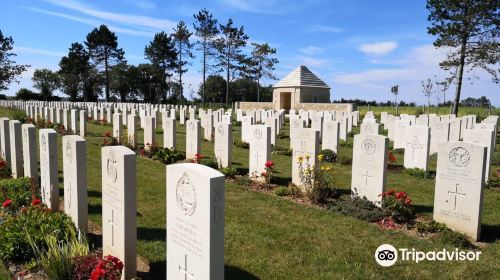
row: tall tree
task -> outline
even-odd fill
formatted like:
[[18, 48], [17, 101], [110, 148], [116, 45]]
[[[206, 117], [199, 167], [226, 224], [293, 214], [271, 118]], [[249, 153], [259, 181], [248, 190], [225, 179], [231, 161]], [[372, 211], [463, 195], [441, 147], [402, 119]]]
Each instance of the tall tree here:
[[206, 77], [208, 70], [210, 67], [209, 63], [211, 58], [216, 54], [214, 50], [215, 46], [215, 39], [219, 32], [217, 25], [217, 19], [214, 18], [212, 14], [205, 9], [204, 9], [193, 15], [196, 21], [192, 24], [195, 30], [195, 35], [199, 38], [196, 42], [198, 51], [201, 51], [202, 55], [201, 61], [202, 63], [202, 71], [203, 81], [201, 87], [201, 93], [202, 103], [206, 102], [205, 101], [205, 91]]
[[183, 88], [182, 75], [187, 72], [187, 68], [184, 67], [189, 63], [187, 59], [191, 59], [194, 57], [192, 52], [193, 44], [189, 41], [192, 34], [187, 28], [186, 24], [182, 21], [180, 21], [174, 30], [174, 32], [172, 35], [177, 55], [176, 71], [179, 76], [178, 83], [180, 87], [179, 101], [182, 102], [183, 98]]
[[17, 77], [29, 67], [31, 65], [17, 65], [13, 58], [18, 55], [12, 52], [14, 42], [11, 36], [5, 37], [0, 29], [0, 90], [8, 89], [9, 84], [13, 82], [17, 82]]
[[218, 58], [220, 70], [221, 72], [225, 72], [226, 76], [226, 93], [225, 101], [227, 107], [229, 98], [229, 91], [230, 83], [234, 80], [241, 68], [240, 64], [244, 58], [242, 54], [242, 48], [246, 45], [248, 38], [244, 31], [243, 26], [234, 28], [232, 19], [229, 19], [225, 25], [220, 25], [221, 35], [215, 42], [218, 53]]
[[253, 70], [252, 72], [257, 83], [257, 102], [261, 101], [260, 100], [260, 83], [261, 79], [265, 78], [275, 80], [276, 78], [273, 74], [274, 69], [275, 70], [274, 66], [279, 63], [278, 59], [272, 56], [276, 54], [276, 49], [271, 47], [266, 43], [261, 44], [255, 43], [250, 43], [253, 47], [251, 54], [251, 63]]
[[399, 93], [399, 85], [396, 85], [391, 87], [391, 92], [395, 97], [394, 105], [396, 110], [396, 116], [398, 113], [398, 108], [397, 97]]
[[125, 61], [124, 58], [124, 50], [118, 47], [117, 37], [114, 32], [111, 32], [106, 25], [101, 25], [99, 29], [95, 28], [86, 36], [86, 41], [85, 43], [88, 48], [90, 56], [96, 65], [101, 65], [104, 71], [105, 93], [106, 101], [108, 101], [110, 96], [110, 84], [109, 74], [110, 68], [114, 65]]
[[446, 70], [456, 69], [456, 86], [455, 98], [453, 108], [453, 113], [457, 115], [464, 73], [464, 68], [471, 70], [475, 68], [481, 68], [491, 74], [495, 83], [499, 82], [499, 72], [498, 63], [500, 60], [500, 43], [499, 39], [500, 31], [499, 27], [500, 21], [500, 1], [496, 0], [427, 0], [426, 6], [430, 13], [428, 19], [432, 27], [428, 27], [428, 33], [437, 36], [437, 38], [434, 43], [435, 47], [445, 47], [451, 49], [446, 59], [440, 63], [441, 67]]
[[126, 102], [129, 94], [131, 91], [131, 87], [132, 77], [130, 77], [130, 66], [126, 63], [121, 63], [116, 65], [111, 69], [110, 74], [110, 91], [118, 97], [121, 102]]
[[41, 96], [42, 100], [48, 101], [52, 100], [53, 96], [52, 96], [54, 91], [59, 88], [60, 84], [60, 80], [58, 74], [54, 72], [49, 69], [36, 69], [33, 74], [32, 80], [33, 82], [33, 86], [40, 91]]
[[145, 56], [151, 63], [155, 65], [162, 70], [162, 82], [160, 86], [161, 95], [163, 99], [163, 103], [167, 101], [168, 86], [167, 79], [172, 76], [171, 71], [175, 69], [177, 58], [177, 54], [175, 50], [173, 41], [171, 37], [166, 33], [162, 31], [162, 32], [155, 34], [154, 39], [145, 48], [144, 52]]
[[85, 77], [93, 66], [90, 63], [90, 56], [88, 52], [82, 44], [78, 43], [73, 43], [69, 49], [68, 55], [62, 58], [59, 63], [60, 70], [58, 72], [60, 77], [61, 83], [61, 90], [69, 96], [70, 101], [75, 101], [78, 99], [79, 95], [83, 88], [84, 79]]

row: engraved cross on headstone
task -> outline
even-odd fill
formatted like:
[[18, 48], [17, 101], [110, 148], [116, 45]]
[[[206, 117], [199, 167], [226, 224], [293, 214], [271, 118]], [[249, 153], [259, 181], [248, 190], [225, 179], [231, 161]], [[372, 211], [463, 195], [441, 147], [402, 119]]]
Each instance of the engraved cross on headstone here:
[[114, 209], [112, 209], [111, 212], [111, 219], [108, 219], [108, 222], [111, 226], [111, 236], [112, 240], [111, 242], [112, 244], [110, 245], [114, 246], [114, 227], [119, 225], [115, 222], [114, 217]]
[[455, 186], [455, 190], [454, 192], [450, 191], [448, 191], [448, 195], [454, 195], [454, 206], [453, 210], [455, 211], [456, 210], [457, 202], [457, 198], [459, 195], [463, 196], [467, 195], [464, 193], [460, 193], [458, 192], [458, 188], [459, 184], [457, 183]]
[[367, 171], [366, 169], [365, 174], [361, 175], [365, 178], [365, 187], [368, 187], [368, 178], [370, 178], [373, 176], [370, 176], [368, 170]]
[[72, 203], [71, 204], [72, 200], [72, 185], [70, 180], [68, 183], [68, 192], [67, 196], [68, 208], [71, 209]]
[[419, 144], [417, 135], [413, 137], [413, 142], [411, 143], [407, 143], [407, 147], [411, 148], [412, 150], [412, 162], [414, 159], [415, 151], [416, 149], [420, 150], [423, 149], [423, 144]]
[[188, 272], [187, 261], [187, 255], [185, 255], [185, 261], [184, 268], [181, 267], [181, 265], [179, 265], [179, 271], [184, 274], [184, 280], [190, 279], [194, 279], [194, 277], [193, 273]]

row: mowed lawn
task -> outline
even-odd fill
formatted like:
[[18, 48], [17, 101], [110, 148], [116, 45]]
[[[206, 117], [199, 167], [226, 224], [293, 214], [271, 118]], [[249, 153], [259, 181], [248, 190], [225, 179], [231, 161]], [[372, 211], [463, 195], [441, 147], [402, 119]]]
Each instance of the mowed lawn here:
[[[244, 186], [226, 181], [225, 251], [226, 279], [469, 279], [499, 279], [500, 271], [500, 190], [486, 189], [484, 193], [482, 236], [484, 241], [480, 260], [476, 262], [461, 262], [457, 261], [437, 262], [426, 261], [418, 264], [400, 261], [390, 268], [383, 268], [376, 263], [374, 257], [375, 248], [387, 242], [398, 248], [412, 248], [423, 251], [450, 249], [454, 248], [437, 240], [420, 239], [400, 231], [381, 230], [374, 224], [313, 207], [308, 207], [271, 194], [252, 191]], [[165, 164], [137, 156], [137, 207], [138, 253], [151, 267], [150, 275], [139, 275], [145, 279], [164, 279], [166, 255], [165, 231], [166, 219], [166, 189]], [[111, 126], [102, 126], [88, 123], [87, 145], [89, 204], [89, 216], [94, 223], [101, 224], [101, 148], [102, 134], [106, 131], [111, 131]], [[416, 178], [389, 171], [387, 187], [408, 192], [420, 215], [432, 216], [434, 191], [434, 180]], [[273, 154], [272, 159], [276, 165], [276, 181], [285, 185], [290, 181], [292, 157]], [[350, 188], [351, 166], [334, 164], [337, 184], [347, 194]], [[248, 150], [234, 147], [233, 152], [233, 166], [245, 171], [248, 167]], [[185, 150], [185, 126], [177, 125], [177, 149]], [[213, 158], [213, 143], [202, 141], [202, 153]], [[352, 148], [346, 145], [339, 150], [341, 155], [352, 155]], [[289, 138], [278, 139], [278, 146], [289, 148]], [[14, 111], [0, 108], [0, 116], [12, 117]], [[240, 139], [240, 127], [233, 127], [233, 139]], [[59, 153], [59, 172], [62, 181], [62, 153]], [[161, 146], [163, 142], [162, 135], [157, 133], [157, 143]], [[142, 143], [143, 135], [141, 130], [138, 134], [139, 143]], [[402, 155], [396, 154], [398, 162], [402, 163]], [[435, 170], [435, 156], [430, 169]], [[500, 167], [493, 165], [492, 173]], [[353, 133], [358, 133], [359, 129], [355, 128]], [[284, 130], [288, 135], [288, 126]]]

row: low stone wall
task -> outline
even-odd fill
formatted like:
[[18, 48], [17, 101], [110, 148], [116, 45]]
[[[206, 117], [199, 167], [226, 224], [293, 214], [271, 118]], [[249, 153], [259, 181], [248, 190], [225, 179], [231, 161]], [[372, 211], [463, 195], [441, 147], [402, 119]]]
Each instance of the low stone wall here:
[[[295, 106], [294, 110], [304, 110], [327, 111], [342, 111], [346, 112], [351, 113], [356, 110], [356, 106], [351, 103], [300, 103]], [[235, 102], [235, 109], [250, 110], [266, 109], [269, 110], [276, 109], [274, 102]]]
[[342, 111], [346, 112], [351, 113], [356, 110], [356, 106], [354, 104], [350, 103], [300, 103], [294, 107], [295, 110], [301, 110], [299, 109], [305, 110], [326, 111]]
[[263, 109], [270, 110], [275, 109], [275, 104], [272, 102], [236, 102], [235, 107], [236, 109], [247, 110], [254, 110]]

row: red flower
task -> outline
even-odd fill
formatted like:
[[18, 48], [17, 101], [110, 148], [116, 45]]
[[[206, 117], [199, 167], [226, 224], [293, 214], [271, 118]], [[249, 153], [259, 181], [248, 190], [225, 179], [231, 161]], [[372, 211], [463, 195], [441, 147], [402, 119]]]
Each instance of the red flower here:
[[271, 168], [274, 164], [273, 161], [269, 160], [270, 161], [266, 161], [265, 165], [267, 168]]
[[203, 155], [201, 154], [195, 154], [195, 157], [199, 159], [203, 158]]
[[396, 194], [396, 199], [400, 199], [403, 198], [403, 199], [407, 197], [407, 194], [404, 192], [399, 192], [397, 193]]
[[11, 205], [12, 201], [11, 199], [7, 199], [2, 203], [2, 207], [5, 208], [9, 207]]
[[405, 205], [410, 205], [411, 203], [411, 199], [410, 198], [406, 198], [405, 201]]
[[392, 195], [395, 194], [395, 190], [391, 189], [387, 192], [388, 195]]
[[263, 172], [262, 171], [261, 176], [266, 177], [267, 175], [267, 173], [266, 172]]
[[41, 203], [41, 199], [35, 198], [37, 199], [34, 199], [31, 203], [32, 206], [35, 206], [40, 204]]

